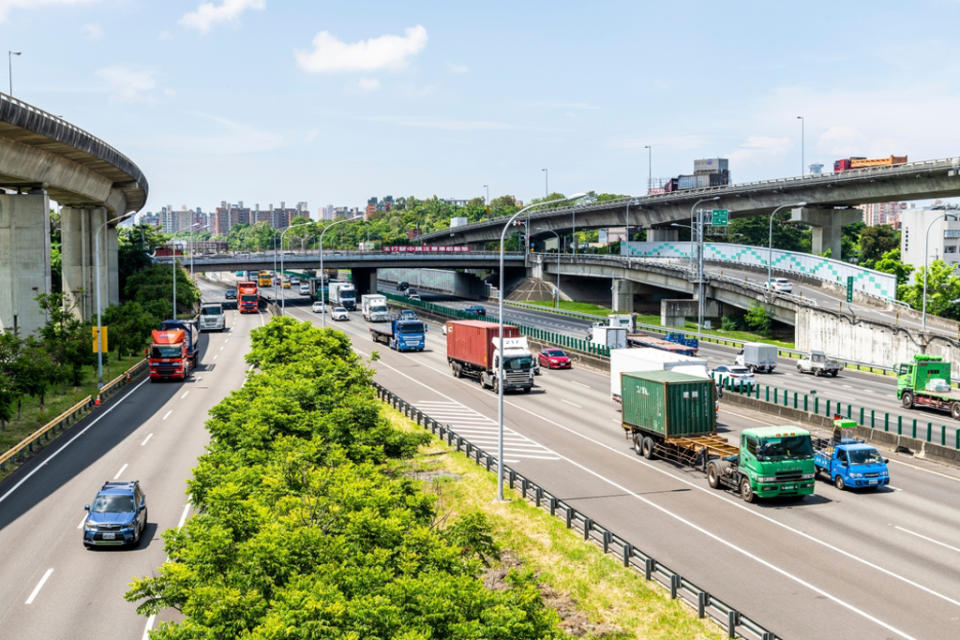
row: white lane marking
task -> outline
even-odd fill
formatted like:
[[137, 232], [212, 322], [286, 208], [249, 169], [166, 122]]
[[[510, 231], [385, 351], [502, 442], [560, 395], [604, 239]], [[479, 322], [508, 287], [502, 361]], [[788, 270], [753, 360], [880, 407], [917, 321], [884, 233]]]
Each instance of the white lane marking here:
[[189, 500], [185, 505], [181, 516], [178, 522], [177, 527], [178, 529], [182, 527], [188, 514], [190, 506], [191, 506]]
[[905, 528], [898, 526], [894, 526], [894, 528], [922, 539], [941, 546], [956, 552], [960, 552], [960, 548], [948, 544]]
[[185, 399], [188, 395], [190, 392], [190, 390], [188, 389], [181, 395], [181, 399]]
[[223, 351], [224, 350], [224, 346], [220, 346], [219, 349], [219, 351]]
[[[936, 591], [857, 556], [852, 553], [818, 539], [811, 535], [748, 508], [695, 483], [673, 474], [650, 463], [587, 436], [514, 403], [505, 401], [505, 403], [618, 455], [689, 486], [715, 499], [721, 500], [767, 522], [827, 548], [936, 597], [958, 606], [960, 602]], [[632, 496], [714, 539], [722, 545], [727, 546], [847, 609], [905, 638], [913, 640], [912, 637], [816, 586], [729, 542], [672, 512], [625, 488], [561, 454], [561, 458]], [[381, 360], [378, 364], [382, 365], [416, 384], [427, 387], [424, 383], [402, 372]], [[456, 401], [439, 391], [433, 390], [437, 395]], [[428, 365], [423, 365], [440, 373], [445, 372]], [[468, 381], [460, 381], [466, 386]], [[397, 354], [409, 358], [406, 354]]]
[[146, 436], [146, 438], [142, 441], [140, 446], [144, 446], [153, 436], [153, 433], [152, 432]]
[[129, 465], [125, 463], [116, 474], [113, 479], [115, 480], [121, 476], [123, 472], [127, 469], [128, 466]]
[[49, 568], [44, 574], [29, 596], [25, 602], [26, 606], [32, 604], [34, 600], [43, 586], [54, 570], [53, 568]]
[[104, 412], [78, 433], [27, 474], [18, 482], [0, 497], [0, 504], [6, 499], [33, 475], [39, 471], [71, 444], [88, 430], [98, 423], [103, 418], [144, 384], [149, 381], [149, 377], [139, 383], [118, 401], [107, 408]]
[[592, 389], [593, 387], [590, 385], [577, 381], [573, 381], [574, 383], [582, 386], [588, 389]]
[[155, 622], [156, 614], [151, 614], [148, 618], [141, 640], [149, 640], [150, 636], [150, 632]]
[[86, 515], [85, 515], [78, 525], [77, 528], [77, 529], [81, 529], [86, 521], [87, 517]]
[[172, 410], [168, 410], [164, 415], [162, 418], [162, 421], [164, 421], [172, 414]]
[[216, 360], [217, 359], [219, 354], [215, 354], [213, 357], [213, 360]]
[[230, 341], [230, 337], [228, 337], [225, 339], [225, 343], [228, 343]]
[[577, 404], [567, 400], [561, 397], [561, 401], [576, 408], [581, 409], [583, 408], [582, 405]]

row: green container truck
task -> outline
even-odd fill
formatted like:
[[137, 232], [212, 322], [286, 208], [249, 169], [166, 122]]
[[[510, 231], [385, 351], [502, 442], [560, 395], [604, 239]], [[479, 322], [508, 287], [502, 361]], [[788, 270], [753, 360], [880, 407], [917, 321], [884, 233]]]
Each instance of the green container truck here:
[[944, 411], [949, 411], [953, 419], [960, 420], [960, 392], [950, 387], [951, 373], [951, 366], [949, 362], [944, 362], [941, 357], [923, 354], [915, 354], [913, 362], [901, 363], [898, 368], [897, 397], [905, 408], [911, 409], [917, 406], [925, 406]]
[[758, 498], [785, 496], [800, 497], [814, 493], [814, 454], [809, 432], [793, 425], [745, 429], [741, 432], [739, 447], [731, 444], [716, 433], [715, 385], [712, 380], [673, 371], [647, 371], [621, 373], [622, 426], [627, 436], [632, 438], [634, 451], [648, 459], [661, 458], [703, 470], [711, 488], [727, 487], [738, 491], [745, 501], [753, 502]]

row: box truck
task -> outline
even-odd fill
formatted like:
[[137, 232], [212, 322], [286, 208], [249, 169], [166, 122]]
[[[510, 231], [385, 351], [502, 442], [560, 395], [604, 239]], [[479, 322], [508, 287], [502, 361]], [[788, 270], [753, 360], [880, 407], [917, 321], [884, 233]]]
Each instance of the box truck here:
[[390, 317], [386, 302], [387, 302], [386, 296], [379, 294], [363, 294], [361, 298], [362, 316], [369, 322], [385, 322], [390, 320]]
[[621, 374], [627, 372], [662, 371], [675, 371], [704, 378], [710, 378], [707, 369], [707, 360], [668, 352], [652, 348], [625, 348], [610, 350], [610, 391], [611, 397], [615, 404], [619, 406], [621, 402]]
[[[498, 369], [501, 354], [498, 323], [472, 320], [447, 321], [444, 327], [447, 345], [447, 358], [455, 377], [471, 377], [477, 379], [484, 388], [498, 389]], [[504, 376], [504, 390], [519, 389], [529, 393], [534, 381], [533, 358], [525, 337], [521, 336], [519, 327], [504, 324], [502, 347]]]

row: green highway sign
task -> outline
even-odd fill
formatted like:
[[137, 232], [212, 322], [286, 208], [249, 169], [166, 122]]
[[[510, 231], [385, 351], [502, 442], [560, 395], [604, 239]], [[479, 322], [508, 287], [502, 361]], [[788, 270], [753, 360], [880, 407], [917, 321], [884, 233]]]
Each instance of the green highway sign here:
[[846, 300], [848, 303], [852, 302], [853, 296], [853, 292], [854, 278], [852, 275], [847, 277]]
[[712, 209], [712, 226], [727, 226], [729, 218], [729, 210], [725, 209]]

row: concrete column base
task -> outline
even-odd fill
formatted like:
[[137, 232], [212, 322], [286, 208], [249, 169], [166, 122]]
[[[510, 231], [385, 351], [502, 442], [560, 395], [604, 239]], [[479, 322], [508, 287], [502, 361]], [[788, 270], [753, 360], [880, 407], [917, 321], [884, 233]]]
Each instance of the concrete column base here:
[[841, 259], [841, 245], [842, 226], [854, 223], [862, 219], [862, 212], [854, 209], [841, 209], [806, 207], [791, 209], [791, 221], [804, 223], [812, 227], [812, 253], [820, 255], [829, 248], [831, 253], [830, 257], [837, 260]]
[[[661, 299], [661, 325], [672, 327], [683, 327], [687, 318], [697, 319], [698, 315], [698, 303], [695, 299]], [[720, 314], [720, 305], [716, 300], [704, 299], [704, 318], [718, 318]]]
[[49, 218], [49, 200], [45, 192], [34, 194], [0, 194], [0, 331], [15, 331], [22, 336], [29, 335], [42, 327], [47, 319], [34, 298], [41, 294], [50, 294], [51, 288]]
[[678, 241], [679, 236], [679, 230], [674, 228], [657, 228], [656, 227], [647, 229], [646, 237], [648, 242]]
[[[101, 227], [107, 219], [108, 212], [104, 207], [89, 208], [63, 207], [61, 211], [62, 267], [63, 290], [66, 304], [73, 307], [79, 318], [87, 320], [96, 316], [96, 282], [95, 267], [99, 263], [100, 275], [100, 298], [101, 310], [110, 304], [111, 290], [109, 244], [115, 245], [115, 230], [112, 235]], [[94, 256], [95, 246], [94, 233], [99, 229], [101, 234], [99, 260]], [[114, 269], [113, 285], [117, 291], [116, 298], [119, 302], [118, 283]]]
[[632, 313], [635, 311], [634, 306], [634, 295], [636, 292], [636, 286], [634, 282], [622, 279], [614, 278], [612, 281], [612, 311], [619, 313]]

